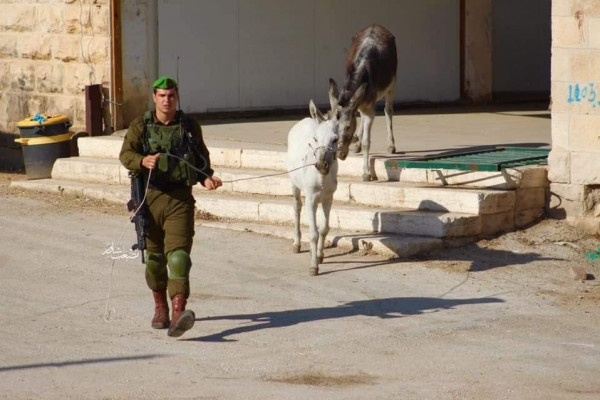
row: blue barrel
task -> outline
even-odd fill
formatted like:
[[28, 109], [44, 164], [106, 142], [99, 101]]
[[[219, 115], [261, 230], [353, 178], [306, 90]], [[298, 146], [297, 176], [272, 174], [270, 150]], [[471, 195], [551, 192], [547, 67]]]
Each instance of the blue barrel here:
[[20, 133], [20, 138], [14, 140], [22, 145], [22, 149], [25, 168], [28, 179], [37, 179], [50, 178], [53, 166], [56, 159], [61, 158], [70, 157], [71, 153], [71, 147], [70, 140], [73, 134], [69, 129], [71, 124], [68, 118], [63, 115], [52, 115], [42, 114], [27, 118], [17, 123]]

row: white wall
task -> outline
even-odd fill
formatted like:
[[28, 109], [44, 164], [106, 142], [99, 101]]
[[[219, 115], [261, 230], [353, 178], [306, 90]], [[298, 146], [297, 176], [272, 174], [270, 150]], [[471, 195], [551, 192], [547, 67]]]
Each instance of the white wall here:
[[176, 76], [176, 59], [180, 57], [179, 67], [182, 107], [186, 112], [203, 112], [219, 110], [240, 110], [267, 108], [304, 107], [312, 97], [318, 104], [327, 104], [328, 77], [334, 77], [341, 86], [344, 78], [343, 61], [352, 36], [360, 29], [372, 23], [379, 23], [389, 28], [396, 37], [399, 64], [396, 101], [451, 101], [459, 98], [460, 69], [459, 50], [459, 0], [304, 0], [158, 0], [158, 73]]

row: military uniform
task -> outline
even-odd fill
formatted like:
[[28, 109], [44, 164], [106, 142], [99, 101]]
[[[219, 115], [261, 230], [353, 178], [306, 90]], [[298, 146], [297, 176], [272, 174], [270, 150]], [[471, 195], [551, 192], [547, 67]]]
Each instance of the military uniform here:
[[[203, 140], [201, 128], [198, 122], [177, 111], [174, 120], [167, 125], [162, 124], [151, 112], [147, 112], [141, 117], [134, 120], [130, 125], [123, 143], [119, 158], [122, 164], [130, 171], [142, 173], [146, 183], [150, 177], [145, 201], [149, 214], [148, 236], [146, 237], [147, 255], [145, 276], [148, 287], [153, 291], [157, 307], [165, 307], [167, 289], [175, 310], [175, 301], [183, 302], [183, 310], [190, 293], [189, 282], [189, 271], [191, 267], [191, 260], [189, 256], [193, 244], [195, 200], [192, 194], [192, 186], [198, 182], [202, 184], [214, 172], [210, 166], [209, 152]], [[142, 166], [143, 157], [160, 153], [156, 167], [150, 171]], [[166, 319], [155, 314], [152, 325], [156, 328], [168, 328], [168, 305], [166, 305]], [[183, 160], [189, 162], [202, 172], [192, 169]]]

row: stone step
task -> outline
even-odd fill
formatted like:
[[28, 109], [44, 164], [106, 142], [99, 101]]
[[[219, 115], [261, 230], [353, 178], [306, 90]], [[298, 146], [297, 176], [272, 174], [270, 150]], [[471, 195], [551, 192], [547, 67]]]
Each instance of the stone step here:
[[[495, 214], [509, 211], [515, 207], [515, 191], [504, 191], [484, 189], [453, 188], [434, 186], [425, 187], [396, 182], [364, 182], [340, 178], [334, 197], [335, 201], [369, 206], [468, 213], [473, 214]], [[72, 157], [57, 160], [52, 171], [52, 178], [112, 184], [129, 184], [129, 177], [126, 169], [115, 159]], [[282, 196], [289, 196], [291, 192], [290, 180], [287, 174], [274, 175], [277, 171], [242, 169], [223, 169], [216, 167], [216, 173], [224, 182], [223, 191], [243, 193]]]
[[[394, 209], [375, 209], [334, 203], [330, 216], [330, 225], [332, 229], [370, 233], [382, 233], [403, 234], [441, 238], [474, 237], [513, 230], [513, 211], [482, 217], [474, 214]], [[292, 201], [261, 196], [233, 196], [227, 193], [211, 192], [197, 186], [194, 190], [197, 209], [219, 218], [273, 224], [293, 224]], [[55, 179], [38, 180], [14, 182], [14, 186], [36, 190], [66, 193], [104, 199], [125, 204], [129, 197], [129, 187], [122, 185], [95, 184]], [[303, 225], [308, 225], [307, 212], [302, 212], [302, 221]]]
[[[436, 238], [402, 235], [366, 234], [330, 230], [327, 239], [328, 244], [335, 247], [357, 251], [366, 251], [389, 257], [410, 257], [420, 253], [441, 249], [443, 246], [464, 244], [464, 242], [453, 243]], [[255, 233], [282, 238], [290, 240], [290, 252], [292, 248], [293, 232], [292, 227], [245, 222], [235, 222], [200, 220], [197, 224], [205, 227]], [[308, 242], [309, 232], [308, 227], [302, 227], [302, 249], [310, 251]], [[327, 258], [327, 249], [324, 256]]]
[[[396, 155], [392, 156], [371, 155], [371, 176], [380, 181], [399, 181], [409, 183], [426, 183], [439, 186], [456, 185], [468, 187], [475, 187], [499, 189], [529, 188], [548, 187], [546, 166], [530, 166], [515, 168], [510, 168], [497, 172], [411, 169], [401, 169], [386, 166], [386, 161], [410, 158], [415, 156]], [[285, 151], [253, 149], [235, 147], [237, 143], [233, 143], [228, 147], [224, 146], [222, 141], [218, 145], [210, 145], [211, 161], [214, 166], [226, 168], [242, 168], [276, 170], [285, 170], [284, 161]], [[78, 139], [79, 156], [93, 158], [118, 159], [123, 138], [116, 136], [99, 136], [97, 137], [82, 137]], [[339, 175], [361, 179], [362, 174], [362, 157], [358, 155], [350, 155], [346, 160], [339, 162]]]
[[[378, 254], [391, 257], [409, 257], [424, 251], [430, 251], [450, 245], [460, 245], [471, 239], [444, 240], [437, 238], [408, 235], [368, 233], [360, 233], [337, 230], [332, 228], [328, 236], [328, 241], [335, 246], [352, 250], [365, 250], [372, 251]], [[111, 202], [125, 204], [129, 198], [129, 190], [121, 185], [112, 185], [51, 179], [41, 179], [28, 181], [13, 181], [10, 187], [45, 192], [51, 192], [105, 200]], [[292, 226], [270, 225], [253, 222], [233, 220], [229, 221], [197, 220], [197, 224], [207, 227], [248, 231], [291, 239], [292, 235]], [[303, 240], [308, 238], [307, 228], [303, 226]]]

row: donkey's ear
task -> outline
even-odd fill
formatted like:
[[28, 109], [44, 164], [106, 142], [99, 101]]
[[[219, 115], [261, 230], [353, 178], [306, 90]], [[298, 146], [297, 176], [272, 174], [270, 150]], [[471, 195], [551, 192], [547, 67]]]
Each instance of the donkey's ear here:
[[329, 78], [329, 97], [331, 109], [332, 111], [336, 109], [338, 104], [339, 98], [339, 93], [337, 84], [333, 78]]
[[311, 99], [309, 103], [309, 108], [312, 119], [319, 123], [323, 122], [325, 119], [324, 115], [319, 110], [314, 103], [312, 99]]
[[367, 85], [366, 81], [365, 83], [361, 84], [359, 88], [356, 91], [350, 100], [349, 104], [349, 108], [354, 109], [356, 109], [363, 99], [364, 98], [367, 86]]

